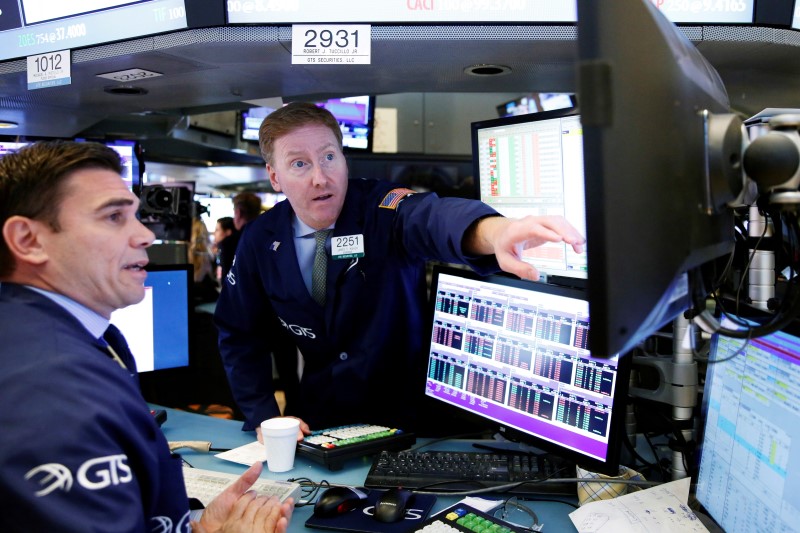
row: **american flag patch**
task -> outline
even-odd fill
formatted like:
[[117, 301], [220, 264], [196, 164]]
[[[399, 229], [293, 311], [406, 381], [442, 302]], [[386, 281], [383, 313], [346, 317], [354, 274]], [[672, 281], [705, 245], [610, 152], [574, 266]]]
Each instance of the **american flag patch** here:
[[416, 191], [406, 188], [397, 188], [388, 192], [379, 205], [379, 208], [396, 209], [400, 202], [402, 200], [406, 197], [415, 193]]

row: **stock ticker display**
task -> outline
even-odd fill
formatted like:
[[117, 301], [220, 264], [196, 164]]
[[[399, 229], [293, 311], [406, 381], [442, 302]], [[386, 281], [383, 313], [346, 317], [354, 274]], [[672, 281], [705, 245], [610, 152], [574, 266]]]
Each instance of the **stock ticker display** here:
[[610, 420], [617, 375], [617, 358], [593, 358], [588, 350], [589, 326], [588, 304], [585, 299], [559, 293], [558, 289], [547, 289], [506, 285], [498, 280], [490, 281], [441, 273], [436, 280], [431, 340], [428, 358], [427, 394], [487, 418], [596, 457], [602, 457], [609, 437]]

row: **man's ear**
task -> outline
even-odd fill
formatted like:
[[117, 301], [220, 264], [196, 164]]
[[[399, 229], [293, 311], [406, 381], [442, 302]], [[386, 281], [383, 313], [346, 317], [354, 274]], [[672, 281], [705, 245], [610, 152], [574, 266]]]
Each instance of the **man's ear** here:
[[270, 181], [272, 188], [277, 192], [281, 192], [281, 188], [276, 176], [276, 172], [268, 162], [266, 168]]
[[19, 262], [24, 262], [37, 265], [45, 262], [48, 257], [40, 238], [40, 233], [46, 223], [41, 222], [22, 216], [11, 216], [4, 224], [2, 230], [3, 237], [13, 257]]

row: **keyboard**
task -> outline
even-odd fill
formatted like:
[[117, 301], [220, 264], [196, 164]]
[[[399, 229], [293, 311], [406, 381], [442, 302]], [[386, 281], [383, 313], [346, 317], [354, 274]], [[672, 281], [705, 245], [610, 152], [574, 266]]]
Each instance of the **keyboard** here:
[[331, 470], [339, 470], [347, 459], [375, 454], [384, 450], [388, 451], [406, 449], [416, 442], [414, 434], [395, 428], [370, 424], [353, 424], [314, 431], [297, 444], [297, 450], [298, 454], [325, 465]]
[[500, 519], [463, 503], [458, 503], [428, 518], [420, 524], [407, 532], [436, 533], [481, 533], [485, 532], [496, 533], [529, 533], [533, 531], [541, 531], [540, 528], [527, 528], [511, 524]]
[[[207, 506], [211, 501], [234, 481], [240, 477], [239, 475], [196, 468], [183, 468], [184, 480], [188, 497], [197, 499]], [[251, 489], [256, 491], [259, 495], [276, 496], [283, 502], [290, 497], [294, 498], [295, 503], [299, 501], [301, 493], [301, 487], [298, 483], [260, 478], [253, 485]]]
[[573, 482], [541, 482], [547, 478], [575, 477], [575, 465], [569, 462], [546, 454], [535, 455], [510, 453], [506, 454], [474, 452], [416, 451], [401, 451], [397, 452], [382, 452], [375, 459], [363, 485], [370, 488], [398, 487], [436, 492], [464, 491], [495, 487], [512, 483], [521, 484], [502, 492], [523, 495], [553, 494], [577, 496], [577, 484]]

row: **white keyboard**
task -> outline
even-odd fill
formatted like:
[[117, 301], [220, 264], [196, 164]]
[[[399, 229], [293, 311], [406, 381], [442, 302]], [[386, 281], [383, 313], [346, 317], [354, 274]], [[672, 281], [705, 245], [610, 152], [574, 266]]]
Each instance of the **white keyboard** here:
[[[197, 499], [207, 506], [212, 500], [234, 481], [238, 479], [239, 475], [202, 469], [196, 468], [183, 468], [184, 480], [188, 497]], [[250, 489], [256, 491], [259, 495], [276, 496], [283, 502], [290, 497], [294, 498], [295, 504], [300, 500], [301, 488], [299, 483], [259, 478]]]

